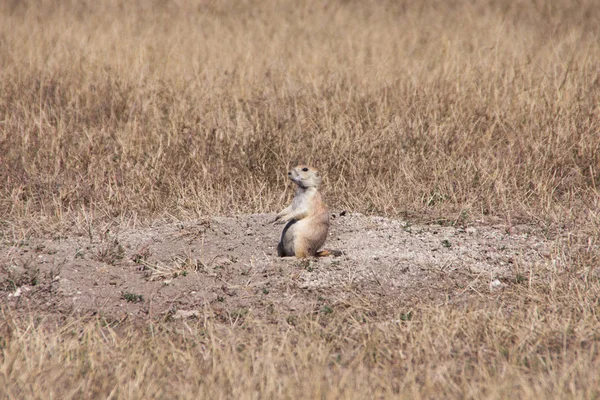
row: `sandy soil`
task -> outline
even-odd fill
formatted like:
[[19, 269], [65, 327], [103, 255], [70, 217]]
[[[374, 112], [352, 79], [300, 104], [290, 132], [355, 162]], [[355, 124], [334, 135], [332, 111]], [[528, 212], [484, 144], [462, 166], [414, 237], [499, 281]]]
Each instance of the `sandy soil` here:
[[0, 300], [14, 309], [81, 315], [103, 315], [109, 318], [188, 318], [198, 315], [198, 310], [210, 308], [218, 318], [233, 320], [250, 315], [274, 320], [296, 313], [325, 312], [330, 308], [364, 304], [409, 310], [411, 304], [421, 301], [457, 302], [485, 291], [503, 290], [507, 285], [524, 283], [530, 266], [549, 257], [548, 244], [526, 227], [480, 226], [466, 228], [434, 225], [412, 226], [402, 221], [350, 213], [342, 215], [332, 213], [332, 227], [325, 247], [343, 251], [343, 256], [304, 260], [277, 257], [275, 249], [283, 225], [271, 225], [274, 215], [260, 214], [231, 217], [217, 217], [177, 224], [162, 224], [140, 230], [109, 231], [100, 236], [75, 234], [59, 237], [32, 238], [16, 243], [4, 240], [0, 248]]

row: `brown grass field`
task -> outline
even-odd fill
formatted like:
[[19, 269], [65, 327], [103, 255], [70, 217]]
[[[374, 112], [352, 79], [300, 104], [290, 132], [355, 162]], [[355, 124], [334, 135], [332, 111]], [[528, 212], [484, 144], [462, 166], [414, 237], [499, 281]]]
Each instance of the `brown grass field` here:
[[[0, 398], [279, 398], [563, 398], [592, 399], [600, 397], [600, 6], [593, 0], [311, 1], [126, 1], [8, 0], [0, 2], [0, 375]], [[275, 305], [271, 314], [232, 308], [227, 297], [218, 313], [210, 302], [196, 302], [194, 318], [138, 317], [75, 311], [51, 292], [35, 291], [55, 276], [33, 278], [19, 250], [29, 241], [82, 236], [97, 244], [110, 230], [141, 230], [159, 224], [179, 224], [215, 217], [277, 212], [292, 196], [284, 171], [300, 162], [316, 165], [324, 174], [323, 192], [333, 212], [344, 210], [406, 221], [414, 226], [459, 228], [501, 226], [509, 237], [525, 227], [545, 244], [546, 256], [528, 265], [516, 259], [513, 269], [502, 275], [503, 290], [493, 291], [474, 274], [463, 270], [459, 283], [452, 285], [441, 267], [434, 295], [419, 296], [427, 285], [374, 295], [354, 286], [352, 302], [340, 291], [324, 292], [295, 311]], [[126, 267], [117, 246], [96, 250], [94, 263]], [[303, 301], [310, 296], [287, 280], [292, 271], [281, 273], [281, 290]], [[33, 289], [30, 298], [8, 298], [26, 282]], [[253, 305], [269, 293], [266, 288], [244, 300]], [[309, 269], [310, 263], [285, 266]]]

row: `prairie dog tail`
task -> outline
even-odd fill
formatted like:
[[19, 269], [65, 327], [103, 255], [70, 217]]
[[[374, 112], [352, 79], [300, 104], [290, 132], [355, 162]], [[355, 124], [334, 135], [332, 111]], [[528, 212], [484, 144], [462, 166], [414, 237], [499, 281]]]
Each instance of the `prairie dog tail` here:
[[319, 251], [314, 255], [317, 257], [324, 257], [331, 256], [338, 257], [344, 254], [342, 251], [328, 249], [324, 249], [320, 251]]

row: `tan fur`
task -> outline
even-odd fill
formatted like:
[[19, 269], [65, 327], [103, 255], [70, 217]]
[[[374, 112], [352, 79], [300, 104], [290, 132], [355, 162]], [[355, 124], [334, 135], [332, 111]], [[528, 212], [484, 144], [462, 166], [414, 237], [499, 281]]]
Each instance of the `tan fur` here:
[[298, 185], [292, 204], [277, 214], [276, 221], [280, 220], [287, 223], [283, 230], [277, 250], [280, 257], [295, 256], [299, 258], [321, 255], [318, 251], [325, 241], [327, 237], [329, 226], [329, 213], [318, 189], [321, 179], [316, 169], [303, 165], [299, 165], [288, 172], [289, 178]]

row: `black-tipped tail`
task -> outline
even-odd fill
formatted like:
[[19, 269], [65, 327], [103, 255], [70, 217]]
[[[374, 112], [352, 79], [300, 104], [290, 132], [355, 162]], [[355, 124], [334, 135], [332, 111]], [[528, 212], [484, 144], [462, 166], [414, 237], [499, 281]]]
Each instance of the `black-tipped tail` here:
[[338, 257], [344, 254], [342, 251], [327, 249], [323, 249], [325, 250], [318, 251], [315, 255], [315, 256], [320, 257], [324, 257], [331, 256]]

